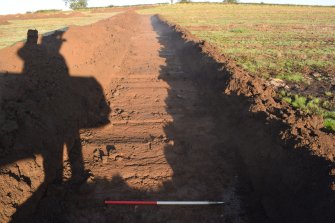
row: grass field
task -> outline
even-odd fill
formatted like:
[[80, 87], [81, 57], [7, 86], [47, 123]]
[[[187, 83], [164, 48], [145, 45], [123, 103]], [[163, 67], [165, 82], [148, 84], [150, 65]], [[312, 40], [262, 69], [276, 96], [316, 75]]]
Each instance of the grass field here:
[[92, 13], [88, 10], [80, 12], [87, 16], [83, 17], [79, 17], [57, 18], [30, 19], [14, 20], [8, 20], [9, 24], [0, 25], [0, 49], [10, 46], [19, 41], [26, 39], [26, 34], [28, 29], [37, 29], [40, 34], [46, 33], [55, 30], [64, 28], [73, 25], [77, 25], [81, 26], [83, 25], [87, 25], [112, 16], [117, 14], [121, 12]]
[[280, 96], [286, 101], [308, 113], [312, 112], [321, 114], [326, 118], [325, 125], [328, 129], [335, 130], [334, 92], [335, 84], [335, 7], [282, 6], [274, 5], [220, 4], [197, 3], [191, 4], [162, 5], [158, 7], [141, 10], [140, 13], [149, 14], [160, 14], [170, 21], [180, 25], [188, 30], [197, 37], [217, 46], [219, 51], [249, 72], [263, 77], [270, 80], [274, 78], [282, 80], [286, 86], [280, 90]]

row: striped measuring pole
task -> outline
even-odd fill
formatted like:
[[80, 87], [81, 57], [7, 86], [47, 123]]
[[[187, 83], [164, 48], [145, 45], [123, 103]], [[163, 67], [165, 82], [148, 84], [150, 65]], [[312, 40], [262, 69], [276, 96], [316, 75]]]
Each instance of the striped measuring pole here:
[[163, 205], [221, 205], [225, 203], [221, 201], [121, 201], [107, 200], [106, 199], [105, 204], [116, 205], [154, 205], [158, 206]]

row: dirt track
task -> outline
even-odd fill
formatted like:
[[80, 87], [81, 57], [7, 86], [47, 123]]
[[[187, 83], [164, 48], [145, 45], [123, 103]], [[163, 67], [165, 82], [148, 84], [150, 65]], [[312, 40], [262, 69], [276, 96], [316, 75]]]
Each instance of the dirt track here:
[[[16, 52], [23, 48], [23, 43], [0, 51], [0, 70], [5, 80], [2, 85], [4, 100], [1, 109], [15, 109], [15, 117], [8, 115], [4, 117], [12, 123], [2, 136], [0, 145], [5, 155], [1, 156], [1, 209], [1, 218], [7, 222], [14, 213], [13, 222], [27, 221], [27, 217], [33, 222], [331, 222], [334, 216], [334, 193], [331, 189], [333, 163], [321, 157], [313, 156], [305, 149], [293, 149], [294, 145], [282, 142], [279, 133], [288, 127], [276, 121], [267, 121], [265, 113], [250, 113], [251, 100], [245, 96], [224, 94], [224, 90], [235, 87], [229, 80], [229, 72], [221, 69], [220, 65], [201, 51], [198, 45], [191, 41], [187, 42], [173, 29], [154, 16], [142, 16], [129, 12], [86, 27], [72, 27], [67, 32], [44, 38], [37, 59], [23, 65]], [[104, 199], [159, 200], [222, 200], [228, 203], [223, 206], [199, 207], [112, 207], [103, 205]], [[24, 86], [12, 89], [11, 83], [21, 83], [6, 79], [15, 73], [41, 73], [35, 78], [37, 85], [26, 80]], [[54, 133], [58, 136], [53, 142], [62, 145], [52, 150], [34, 149], [45, 146]], [[71, 75], [69, 79], [61, 77], [61, 82], [44, 76], [53, 72]], [[92, 102], [98, 101], [100, 87], [104, 92], [104, 101], [98, 106]], [[47, 122], [55, 131], [38, 130], [40, 125]], [[103, 122], [94, 115], [106, 116], [106, 112], [111, 111], [108, 116], [110, 123]], [[20, 111], [29, 106], [36, 108], [32, 115]], [[53, 160], [62, 155], [62, 165]], [[60, 170], [63, 177], [61, 184], [57, 178]], [[43, 95], [50, 95], [49, 101], [43, 101]], [[331, 151], [326, 144], [321, 149]], [[11, 100], [19, 104], [11, 107]], [[103, 108], [105, 104], [109, 104], [110, 110]], [[45, 92], [41, 96], [34, 91]], [[98, 90], [91, 93], [92, 86]], [[80, 139], [76, 135], [80, 128]], [[89, 95], [89, 102], [83, 99]], [[67, 41], [59, 42], [60, 37]], [[12, 128], [16, 121], [18, 127]], [[36, 118], [27, 118], [36, 114]], [[68, 88], [76, 88], [73, 92]], [[43, 48], [47, 53], [45, 58]]]

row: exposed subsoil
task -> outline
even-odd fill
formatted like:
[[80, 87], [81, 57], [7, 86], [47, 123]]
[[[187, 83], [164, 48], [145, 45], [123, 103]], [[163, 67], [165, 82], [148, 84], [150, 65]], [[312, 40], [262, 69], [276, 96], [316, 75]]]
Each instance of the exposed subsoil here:
[[1, 20], [0, 18], [0, 25], [4, 25], [11, 24], [6, 20]]
[[[306, 117], [292, 110], [275, 97], [275, 92], [260, 79], [245, 73], [221, 55], [217, 54], [214, 47], [198, 40], [181, 28], [168, 23], [156, 16], [145, 16], [127, 12], [88, 26], [69, 28], [66, 32], [60, 31], [45, 37], [40, 36], [37, 46], [21, 43], [0, 51], [0, 216], [1, 222], [278, 222], [333, 222], [335, 215], [334, 169], [335, 143], [333, 134], [322, 131], [322, 120], [316, 117]], [[103, 203], [105, 199], [123, 200], [223, 200], [227, 204], [220, 206], [185, 207], [127, 206], [107, 206]]]

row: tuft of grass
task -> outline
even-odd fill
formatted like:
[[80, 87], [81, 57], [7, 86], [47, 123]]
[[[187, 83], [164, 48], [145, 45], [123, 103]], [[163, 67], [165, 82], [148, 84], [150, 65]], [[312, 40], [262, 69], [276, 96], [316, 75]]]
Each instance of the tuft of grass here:
[[286, 74], [281, 74], [276, 77], [277, 78], [288, 81], [293, 82], [304, 82], [305, 80], [303, 76], [299, 73], [284, 73]]
[[324, 120], [324, 126], [327, 130], [334, 131], [335, 133], [335, 119], [327, 118]]
[[286, 103], [292, 104], [292, 98], [288, 97], [283, 97], [282, 100], [288, 102]]
[[331, 97], [333, 95], [332, 92], [328, 91], [326, 91], [325, 94], [327, 97]]
[[316, 114], [321, 115], [324, 119], [324, 127], [330, 131], [334, 131], [335, 125], [334, 126], [335, 118], [335, 111], [329, 109], [335, 109], [332, 107], [326, 107], [324, 106], [326, 103], [329, 104], [329, 101], [323, 101], [319, 98], [314, 97], [310, 96], [306, 97], [298, 95], [293, 95], [283, 90], [282, 90], [278, 92], [282, 100], [290, 104], [295, 108], [299, 109], [304, 112], [308, 114]]
[[229, 32], [236, 33], [243, 33], [247, 31], [244, 29], [232, 29], [228, 31], [231, 31]]
[[295, 95], [294, 96], [294, 100], [292, 102], [292, 106], [296, 108], [300, 108], [301, 110], [305, 110], [306, 106], [306, 104], [307, 98], [303, 96]]
[[324, 117], [327, 118], [335, 119], [335, 111], [327, 111], [326, 113], [325, 111]]
[[49, 13], [62, 12], [62, 10], [58, 9], [48, 9], [44, 10], [38, 10], [34, 12], [36, 13]]
[[311, 100], [307, 102], [306, 106], [308, 113], [314, 113], [318, 114], [322, 113], [320, 105], [320, 99], [318, 98], [312, 98]]
[[322, 102], [322, 107], [326, 109], [331, 110], [332, 106], [333, 106], [331, 102], [327, 100], [326, 100]]

